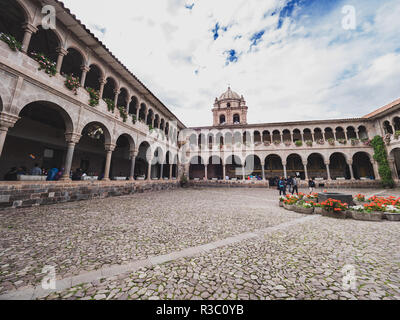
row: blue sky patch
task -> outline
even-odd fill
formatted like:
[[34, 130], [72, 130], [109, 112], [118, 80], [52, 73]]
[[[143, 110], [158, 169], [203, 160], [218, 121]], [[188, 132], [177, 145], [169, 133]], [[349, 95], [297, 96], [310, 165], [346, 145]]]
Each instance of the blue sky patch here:
[[265, 34], [265, 30], [260, 30], [262, 31], [257, 32], [254, 34], [253, 35], [250, 39], [251, 43], [251, 46], [257, 46], [260, 41], [261, 41], [264, 34]]
[[226, 65], [229, 65], [229, 63], [234, 63], [238, 61], [238, 58], [236, 50], [232, 49], [224, 52], [228, 54], [226, 61]]
[[195, 4], [193, 2], [191, 5], [187, 4], [185, 6], [186, 9], [192, 10]]

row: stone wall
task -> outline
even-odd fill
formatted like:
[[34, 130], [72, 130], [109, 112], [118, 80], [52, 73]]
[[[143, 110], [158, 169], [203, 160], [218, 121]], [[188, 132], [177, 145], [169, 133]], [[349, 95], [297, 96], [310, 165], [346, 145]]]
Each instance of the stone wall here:
[[92, 199], [126, 195], [154, 191], [175, 189], [179, 187], [179, 182], [175, 181], [159, 181], [151, 182], [125, 181], [119, 182], [115, 181], [105, 182], [101, 181], [91, 182], [12, 182], [0, 184], [0, 210], [10, 208], [20, 208], [61, 203]]

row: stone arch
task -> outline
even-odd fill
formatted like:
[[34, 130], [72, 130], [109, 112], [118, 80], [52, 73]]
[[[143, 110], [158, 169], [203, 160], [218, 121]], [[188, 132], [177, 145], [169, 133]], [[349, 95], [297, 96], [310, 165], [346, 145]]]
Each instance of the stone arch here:
[[115, 92], [117, 88], [117, 81], [112, 77], [107, 77], [106, 82], [105, 86], [104, 84], [103, 94], [102, 98], [105, 99], [109, 99], [114, 102], [116, 92], [115, 94]]
[[303, 138], [305, 142], [310, 141], [314, 141], [314, 140], [311, 129], [307, 128], [306, 127], [303, 131]]
[[360, 179], [364, 178], [371, 179], [369, 178], [376, 179], [371, 159], [372, 161], [372, 157], [369, 153], [365, 152], [356, 152], [353, 156], [352, 158], [353, 162], [353, 170], [355, 179]]
[[396, 132], [400, 131], [400, 117], [397, 116], [393, 118], [392, 121], [394, 129], [395, 133]]
[[348, 126], [346, 129], [346, 133], [347, 137], [349, 140], [353, 139], [357, 139], [357, 134], [354, 127], [352, 126]]
[[132, 96], [131, 99], [130, 103], [129, 104], [129, 114], [134, 115], [136, 116], [138, 109], [137, 111], [138, 105], [138, 98], [136, 96]]
[[226, 122], [226, 118], [225, 114], [221, 114], [219, 117], [219, 124], [225, 124]]
[[325, 140], [324, 139], [324, 136], [322, 131], [321, 128], [315, 128], [314, 131], [314, 138], [316, 142], [321, 141]]
[[308, 156], [307, 161], [307, 169], [309, 178], [315, 179], [316, 178], [322, 178], [327, 179], [327, 172], [326, 167], [325, 160], [324, 156], [320, 153], [313, 153]]
[[211, 155], [208, 160], [207, 175], [208, 179], [214, 179], [223, 180], [223, 163], [221, 157], [216, 155]]
[[343, 178], [347, 179], [351, 179], [351, 176], [348, 164], [348, 160], [346, 154], [345, 154], [341, 152], [335, 152], [330, 155], [329, 160], [329, 166], [331, 178], [335, 180], [339, 178], [339, 179]]
[[232, 154], [228, 156], [227, 157], [225, 161], [226, 175], [229, 179], [229, 180], [236, 179], [243, 179], [243, 173], [242, 164], [243, 162], [239, 155]]
[[148, 179], [148, 166], [152, 164], [150, 162], [152, 158], [152, 150], [149, 142], [145, 140], [140, 142], [138, 149], [138, 153], [136, 158], [135, 171], [134, 176], [138, 179]]
[[67, 51], [68, 53], [64, 56], [63, 61], [60, 72], [61, 75], [72, 75], [75, 77], [80, 79], [82, 74], [82, 69], [81, 71], [82, 66], [86, 65], [86, 61], [85, 61], [84, 57], [80, 51], [72, 47], [70, 47]]
[[135, 149], [135, 144], [134, 140], [131, 135], [126, 133], [122, 133], [116, 138], [115, 145], [115, 149], [112, 154], [112, 159], [110, 169], [110, 177], [115, 177], [124, 178], [128, 180], [130, 175], [131, 161], [130, 162], [132, 151], [136, 150]]
[[305, 178], [305, 173], [302, 156], [296, 153], [291, 153], [293, 154], [288, 155], [286, 159], [287, 175], [290, 176], [295, 176], [300, 177], [303, 181]]
[[265, 158], [264, 163], [264, 169], [266, 178], [270, 181], [270, 186], [275, 186], [276, 184], [276, 179], [284, 176], [284, 172], [282, 159], [280, 155], [274, 154], [270, 154]]
[[0, 0], [0, 33], [8, 34], [13, 36], [20, 42], [22, 42], [24, 34], [22, 27], [23, 23], [30, 22], [30, 17], [27, 10], [22, 2], [18, 1]]
[[123, 87], [123, 88], [120, 89], [120, 94], [119, 92], [117, 103], [117, 107], [123, 107], [127, 110], [128, 102], [129, 93], [127, 89]]
[[392, 168], [395, 180], [400, 178], [400, 148], [394, 148], [394, 149], [390, 151], [389, 158], [389, 162], [393, 162], [392, 163], [393, 168]]
[[340, 126], [336, 128], [335, 131], [336, 140], [346, 140], [345, 130]]
[[91, 88], [96, 90], [100, 90], [100, 81], [104, 76], [104, 74], [101, 68], [96, 64], [91, 64], [89, 68], [90, 69], [86, 76], [84, 87], [87, 88]]
[[285, 128], [282, 132], [282, 138], [284, 142], [291, 142], [292, 140], [291, 134], [290, 130], [286, 129]]
[[383, 122], [383, 127], [385, 135], [386, 134], [392, 134], [394, 133], [393, 128], [389, 121], [387, 120]]
[[57, 49], [62, 46], [60, 45], [63, 43], [62, 39], [56, 30], [49, 29], [45, 30], [40, 25], [37, 32], [32, 35], [28, 50], [28, 54], [32, 56], [32, 52], [39, 53], [43, 53], [48, 58], [56, 64], [58, 57]]
[[203, 158], [201, 156], [197, 155], [198, 156], [193, 156], [190, 161], [189, 172], [189, 179], [204, 179], [205, 177], [205, 162]]
[[324, 132], [325, 140], [334, 139], [335, 139], [335, 138], [332, 128], [328, 127], [326, 128], [325, 128]]
[[248, 155], [245, 160], [245, 174], [248, 175], [256, 176], [262, 178], [263, 175], [262, 170], [262, 166], [260, 157], [254, 154], [250, 155]]
[[272, 134], [273, 143], [274, 141], [282, 143], [280, 142], [282, 142], [282, 138], [279, 130], [274, 130]]
[[142, 102], [140, 105], [139, 114], [139, 119], [137, 120], [144, 122], [146, 122], [146, 118], [147, 106], [146, 104]]
[[298, 129], [294, 129], [293, 132], [293, 142], [302, 141], [302, 135], [300, 130]]

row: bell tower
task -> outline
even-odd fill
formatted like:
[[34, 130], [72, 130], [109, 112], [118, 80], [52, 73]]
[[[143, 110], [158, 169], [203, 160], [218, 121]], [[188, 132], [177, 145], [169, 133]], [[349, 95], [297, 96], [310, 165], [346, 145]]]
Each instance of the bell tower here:
[[238, 125], [247, 124], [247, 116], [248, 108], [244, 99], [243, 95], [239, 96], [236, 92], [232, 91], [229, 86], [227, 91], [221, 95], [219, 99], [217, 97], [215, 100], [214, 106], [212, 110], [213, 114], [213, 126]]

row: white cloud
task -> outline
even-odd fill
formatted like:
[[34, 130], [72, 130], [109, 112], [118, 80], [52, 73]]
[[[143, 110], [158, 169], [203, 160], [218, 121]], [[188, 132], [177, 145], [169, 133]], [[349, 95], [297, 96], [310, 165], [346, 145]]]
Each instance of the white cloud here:
[[[341, 28], [342, 17], [340, 0], [335, 8], [327, 12], [310, 11], [294, 19], [287, 18], [281, 28], [277, 29], [279, 14], [271, 15], [273, 11], [278, 11], [286, 4], [287, 0], [205, 0], [189, 2], [184, 0], [146, 1], [64, 0], [66, 6], [93, 31], [128, 68], [135, 74], [188, 126], [210, 125], [212, 121], [211, 110], [215, 97], [220, 95], [230, 84], [235, 91], [244, 95], [249, 107], [249, 119], [250, 123], [318, 119], [360, 116], [397, 98], [400, 85], [399, 26], [400, 4], [396, 1], [353, 1], [357, 11], [358, 31], [347, 31]], [[261, 29], [265, 32], [258, 45], [250, 50], [250, 38]], [[227, 50], [235, 49], [239, 60], [226, 66]], [[217, 23], [228, 30], [219, 29], [219, 38], [214, 42], [212, 30]], [[184, 6], [194, 2], [195, 6], [190, 11]], [[106, 33], [100, 32], [105, 27]]]

